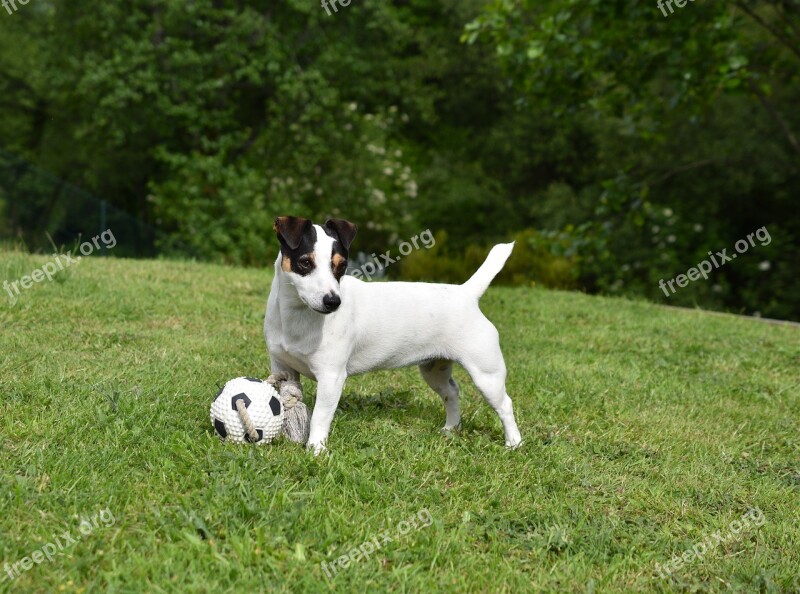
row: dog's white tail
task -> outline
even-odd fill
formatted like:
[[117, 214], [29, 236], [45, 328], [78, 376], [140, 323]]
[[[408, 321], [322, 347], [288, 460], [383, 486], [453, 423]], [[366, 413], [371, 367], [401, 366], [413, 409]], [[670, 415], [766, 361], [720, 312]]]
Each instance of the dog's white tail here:
[[484, 262], [471, 278], [462, 285], [468, 291], [478, 299], [483, 295], [493, 279], [502, 269], [512, 252], [514, 246], [514, 242], [511, 243], [495, 245], [492, 249]]

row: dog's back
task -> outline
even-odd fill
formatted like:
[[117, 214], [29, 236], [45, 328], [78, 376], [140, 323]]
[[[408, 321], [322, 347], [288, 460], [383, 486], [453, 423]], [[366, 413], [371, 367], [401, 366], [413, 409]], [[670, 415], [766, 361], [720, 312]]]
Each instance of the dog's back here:
[[478, 301], [494, 277], [503, 267], [513, 248], [512, 243], [495, 245], [484, 263], [466, 283], [458, 285], [432, 283], [386, 282], [367, 283], [351, 277], [342, 278], [341, 287], [343, 305], [338, 317], [346, 317], [356, 332], [354, 347], [347, 366], [348, 375], [375, 369], [388, 369], [417, 364], [434, 359], [461, 360], [466, 346], [474, 342], [496, 337], [496, 330], [479, 310]]

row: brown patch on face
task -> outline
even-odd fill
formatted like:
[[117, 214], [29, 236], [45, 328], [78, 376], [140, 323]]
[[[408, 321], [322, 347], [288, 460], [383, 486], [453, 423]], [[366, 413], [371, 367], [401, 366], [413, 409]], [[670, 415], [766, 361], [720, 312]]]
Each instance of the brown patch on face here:
[[336, 279], [340, 279], [345, 273], [347, 268], [347, 259], [342, 254], [338, 253], [334, 253], [332, 256], [331, 261], [332, 270]]
[[287, 273], [291, 272], [292, 265], [291, 262], [290, 258], [284, 255], [282, 259], [282, 269]]

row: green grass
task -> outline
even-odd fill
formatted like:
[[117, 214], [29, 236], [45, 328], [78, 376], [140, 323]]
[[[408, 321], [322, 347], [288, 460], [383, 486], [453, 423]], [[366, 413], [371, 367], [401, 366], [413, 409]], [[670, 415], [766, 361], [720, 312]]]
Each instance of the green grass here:
[[[85, 258], [61, 282], [41, 283], [24, 292], [14, 307], [0, 301], [0, 564], [17, 562], [67, 530], [76, 536], [81, 519], [109, 509], [114, 524], [101, 524], [62, 554], [0, 584], [1, 592], [42, 592], [445, 591], [458, 592], [797, 591], [800, 562], [799, 330], [745, 319], [562, 292], [492, 287], [481, 306], [498, 327], [509, 371], [508, 385], [525, 443], [518, 451], [505, 451], [500, 423], [461, 370], [463, 430], [454, 437], [440, 434], [444, 409], [413, 368], [349, 378], [330, 438], [331, 457], [315, 458], [287, 441], [263, 447], [223, 445], [212, 432], [207, 409], [220, 384], [236, 375], [267, 376], [270, 368], [261, 330], [270, 273], [193, 263]], [[751, 508], [763, 510], [764, 520], [662, 580], [654, 568], [739, 519]], [[357, 561], [329, 580], [320, 567], [386, 531], [395, 538], [368, 559]], [[0, 255], [0, 275], [15, 281], [47, 260], [6, 251]], [[433, 523], [398, 537], [398, 523], [428, 510]], [[307, 402], [313, 403], [314, 383], [304, 382]]]

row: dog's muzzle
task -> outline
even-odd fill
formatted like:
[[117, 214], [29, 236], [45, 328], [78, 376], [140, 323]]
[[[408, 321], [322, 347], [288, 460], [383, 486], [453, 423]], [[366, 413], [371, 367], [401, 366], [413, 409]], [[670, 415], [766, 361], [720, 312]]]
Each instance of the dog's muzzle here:
[[324, 296], [322, 300], [324, 311], [323, 313], [331, 313], [337, 310], [341, 304], [341, 298], [336, 294], [332, 293]]

